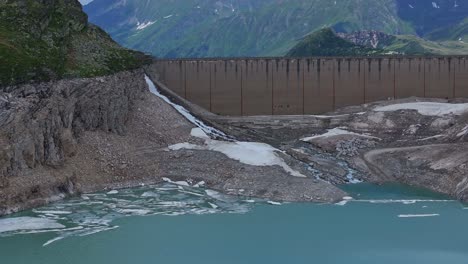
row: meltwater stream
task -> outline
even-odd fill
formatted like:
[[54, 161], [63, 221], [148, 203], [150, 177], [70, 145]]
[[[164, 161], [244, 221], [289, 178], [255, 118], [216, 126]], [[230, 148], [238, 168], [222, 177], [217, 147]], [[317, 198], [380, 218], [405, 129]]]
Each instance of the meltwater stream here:
[[19, 263], [57, 264], [62, 263], [110, 263], [114, 264], [135, 263], [217, 263], [409, 263], [435, 263], [466, 264], [468, 259], [468, 212], [461, 203], [436, 194], [401, 186], [392, 185], [379, 187], [367, 184], [348, 185], [344, 187], [355, 199], [331, 205], [323, 204], [295, 203], [278, 205], [272, 202], [223, 195], [217, 192], [201, 188], [166, 183], [161, 185], [92, 194], [60, 202], [44, 207], [0, 219], [0, 263], [14, 264]]

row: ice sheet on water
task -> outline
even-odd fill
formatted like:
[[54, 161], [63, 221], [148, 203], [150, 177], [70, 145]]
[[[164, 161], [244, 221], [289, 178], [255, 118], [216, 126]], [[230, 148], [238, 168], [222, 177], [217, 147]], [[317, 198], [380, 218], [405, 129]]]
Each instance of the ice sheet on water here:
[[85, 236], [117, 228], [112, 223], [117, 219], [132, 216], [160, 215], [169, 216], [174, 216], [188, 214], [240, 213], [248, 212], [252, 205], [237, 198], [228, 196], [215, 191], [181, 185], [176, 185], [176, 181], [153, 186], [143, 186], [136, 188], [124, 190], [108, 195], [107, 193], [87, 194], [85, 199], [79, 197], [53, 204], [31, 211], [32, 216], [24, 217], [12, 217], [0, 219], [0, 233], [5, 236], [29, 233], [41, 233], [48, 232], [58, 235], [48, 241], [44, 241], [44, 246], [49, 246], [54, 243], [71, 236]]
[[441, 216], [438, 214], [401, 214], [397, 216], [400, 218], [417, 218], [426, 217], [430, 217]]
[[8, 218], [0, 219], [0, 233], [11, 232], [15, 231], [28, 230], [54, 229], [66, 228], [65, 226], [57, 222], [56, 220], [52, 219], [37, 217], [14, 217]]

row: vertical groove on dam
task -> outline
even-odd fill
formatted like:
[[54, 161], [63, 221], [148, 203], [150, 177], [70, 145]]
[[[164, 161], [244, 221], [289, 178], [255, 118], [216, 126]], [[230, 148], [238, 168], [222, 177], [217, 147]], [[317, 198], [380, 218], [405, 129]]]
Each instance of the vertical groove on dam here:
[[434, 98], [445, 98], [468, 97], [468, 56], [408, 57], [404, 57], [318, 58], [232, 58], [155, 60], [153, 65], [159, 74], [160, 80], [169, 88], [186, 99], [216, 114], [237, 116], [266, 115], [295, 115], [324, 113], [343, 107], [382, 100], [406, 98], [412, 96]]

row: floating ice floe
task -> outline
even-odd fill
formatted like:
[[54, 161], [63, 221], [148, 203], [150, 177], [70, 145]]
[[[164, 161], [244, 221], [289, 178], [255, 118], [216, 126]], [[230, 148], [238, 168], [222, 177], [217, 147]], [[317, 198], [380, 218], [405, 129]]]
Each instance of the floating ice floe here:
[[106, 193], [110, 195], [116, 194], [120, 193], [116, 190], [112, 190]]
[[272, 201], [267, 201], [268, 204], [273, 205], [283, 205], [281, 203]]
[[0, 233], [24, 230], [31, 230], [52, 229], [58, 229], [65, 228], [65, 226], [52, 219], [36, 217], [16, 217], [10, 218], [0, 219]]
[[409, 103], [393, 104], [385, 106], [382, 106], [374, 108], [374, 111], [381, 112], [389, 112], [403, 110], [416, 110], [419, 114], [427, 116], [443, 116], [452, 114], [453, 115], [461, 115], [468, 112], [468, 103], [462, 104], [441, 103], [433, 102], [412, 102], [414, 103]]
[[67, 211], [51, 210], [45, 211], [37, 210], [33, 210], [33, 212], [41, 214], [56, 215], [65, 215], [73, 213], [71, 211]]
[[436, 2], [432, 2], [433, 9], [434, 8], [439, 9], [440, 7]]
[[344, 200], [336, 203], [334, 204], [336, 205], [343, 206], [347, 204], [349, 202], [345, 200]]
[[204, 187], [206, 185], [205, 181], [201, 181], [192, 186], [195, 188], [197, 188]]
[[155, 186], [146, 186], [123, 190], [111, 196], [105, 193], [87, 194], [87, 201], [79, 197], [59, 202], [31, 211], [32, 217], [12, 217], [0, 219], [0, 236], [10, 236], [22, 234], [45, 233], [57, 234], [53, 238], [44, 242], [44, 247], [68, 237], [77, 236], [85, 236], [118, 228], [118, 226], [112, 225], [113, 221], [120, 218], [132, 216], [158, 215], [169, 216], [192, 214], [235, 213], [247, 213], [251, 205], [236, 198], [210, 190], [204, 190], [187, 186], [176, 185], [172, 183], [166, 183]]
[[381, 140], [380, 138], [367, 135], [363, 134], [356, 133], [354, 132], [348, 131], [342, 128], [336, 128], [328, 130], [326, 133], [320, 135], [316, 135], [311, 137], [302, 138], [301, 141], [308, 142], [309, 142], [315, 139], [326, 138], [343, 135], [352, 135], [365, 138]]
[[441, 216], [438, 214], [401, 214], [397, 216], [400, 218], [417, 218], [426, 217], [430, 217]]
[[402, 200], [395, 199], [391, 199], [373, 200], [369, 200], [364, 199], [360, 200], [353, 200], [356, 202], [366, 202], [376, 204], [380, 204], [399, 203], [406, 204], [425, 203], [429, 202], [434, 203], [440, 203], [455, 202], [455, 200], [437, 200], [413, 199], [400, 199]]
[[169, 146], [170, 150], [190, 149], [197, 150], [207, 150], [220, 152], [232, 159], [248, 165], [257, 166], [280, 166], [289, 174], [296, 177], [306, 177], [306, 176], [297, 171], [293, 170], [278, 154], [279, 150], [265, 143], [249, 142], [241, 142], [239, 141], [233, 142], [214, 140], [210, 138], [199, 128], [193, 128], [191, 134], [192, 136], [204, 139], [205, 145], [201, 146], [188, 143], [180, 143], [175, 145]]
[[346, 196], [341, 199], [343, 200], [334, 204], [336, 205], [338, 205], [343, 206], [347, 204], [347, 203], [354, 200], [354, 198], [349, 196]]
[[217, 205], [210, 202], [207, 203], [214, 209], [217, 209], [219, 207]]

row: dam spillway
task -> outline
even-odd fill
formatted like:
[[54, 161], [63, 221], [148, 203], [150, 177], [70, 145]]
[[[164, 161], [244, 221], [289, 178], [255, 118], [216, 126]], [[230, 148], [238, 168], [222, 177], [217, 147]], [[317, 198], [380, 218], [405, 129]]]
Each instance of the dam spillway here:
[[219, 58], [155, 60], [152, 66], [159, 76], [159, 81], [180, 96], [216, 114], [234, 116], [269, 115], [296, 115], [325, 113], [343, 107], [390, 99], [400, 99], [414, 96], [429, 98], [451, 98], [468, 97], [468, 56], [443, 56], [425, 57], [394, 56], [390, 57], [349, 57], [341, 58], [335, 57], [313, 58]]

